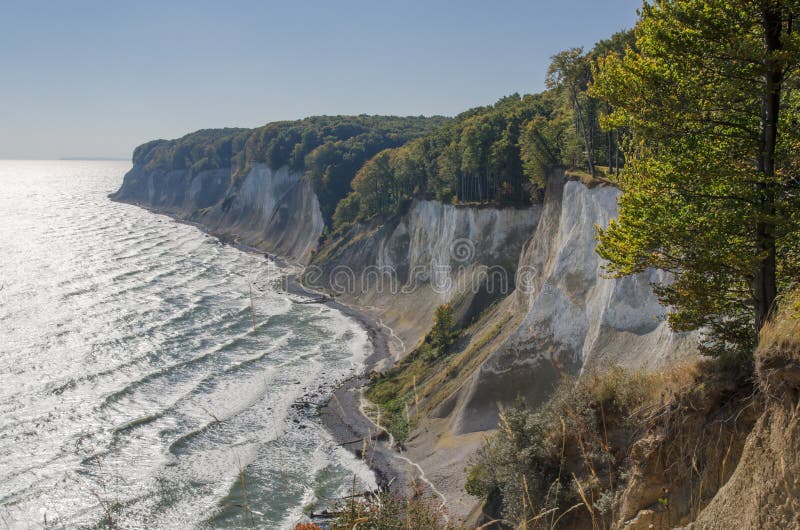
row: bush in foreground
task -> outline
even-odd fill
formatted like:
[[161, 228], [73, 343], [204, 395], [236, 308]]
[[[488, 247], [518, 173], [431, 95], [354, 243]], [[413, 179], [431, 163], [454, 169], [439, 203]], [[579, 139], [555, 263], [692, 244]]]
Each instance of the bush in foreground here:
[[632, 413], [652, 400], [652, 376], [627, 372], [621, 369], [614, 369], [602, 375], [588, 375], [577, 381], [564, 380], [550, 400], [533, 411], [521, 404], [502, 412], [498, 432], [480, 449], [468, 471], [466, 490], [472, 495], [486, 499], [501, 499], [501, 515], [506, 523], [514, 527], [553, 528], [559, 519], [590, 515], [593, 523], [612, 510], [617, 492], [614, 487], [624, 481], [624, 460], [631, 435], [636, 427], [631, 419]]

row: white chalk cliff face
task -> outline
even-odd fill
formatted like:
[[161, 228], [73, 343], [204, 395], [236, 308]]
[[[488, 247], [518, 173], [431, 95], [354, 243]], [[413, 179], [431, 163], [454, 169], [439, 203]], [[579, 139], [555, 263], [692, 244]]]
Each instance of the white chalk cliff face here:
[[310, 284], [335, 293], [339, 300], [356, 305], [379, 319], [393, 331], [393, 340], [389, 346], [398, 357], [414, 348], [430, 328], [436, 308], [448, 301], [455, 306], [457, 319], [465, 326], [491, 303], [512, 293], [519, 253], [538, 222], [541, 207], [511, 208], [459, 207], [432, 201], [415, 201], [404, 216], [356, 227], [322, 250], [313, 263], [314, 267], [306, 277]]
[[232, 184], [229, 169], [199, 172], [131, 169], [115, 199], [145, 205], [204, 225], [210, 232], [310, 265], [305, 280], [376, 317], [392, 332], [391, 349], [398, 357], [412, 350], [430, 329], [436, 308], [447, 301], [453, 304], [459, 324], [467, 328], [466, 344], [460, 344], [465, 364], [454, 372], [454, 389], [410, 435], [409, 453], [447, 498], [455, 515], [465, 515], [476, 503], [463, 492], [465, 461], [498, 422], [498, 405], [509, 405], [521, 397], [534, 406], [547, 397], [562, 374], [577, 375], [592, 368], [612, 365], [650, 369], [695, 353], [696, 336], [672, 333], [664, 320], [665, 311], [652, 291], [651, 284], [664, 278], [656, 271], [619, 279], [604, 278], [601, 258], [595, 253], [595, 226], [604, 226], [617, 215], [618, 189], [603, 185], [592, 187], [566, 179], [562, 171], [555, 172], [549, 180], [543, 204], [521, 209], [446, 205], [433, 201], [414, 201], [405, 214], [355, 226], [317, 249], [325, 224], [311, 183], [284, 167], [276, 170], [257, 164], [244, 176]]
[[318, 200], [311, 185], [301, 174], [284, 167], [274, 170], [262, 164], [256, 164], [236, 183], [231, 182], [231, 168], [192, 173], [188, 170], [148, 170], [136, 165], [125, 177], [122, 187], [112, 199], [143, 205], [179, 218], [199, 223], [214, 234], [302, 263], [308, 263], [325, 226]]
[[563, 375], [575, 376], [592, 368], [618, 365], [632, 369], [651, 369], [691, 355], [696, 351], [696, 335], [672, 333], [664, 319], [665, 311], [653, 293], [651, 284], [664, 278], [655, 271], [620, 279], [605, 278], [600, 257], [595, 252], [596, 226], [604, 226], [617, 215], [616, 201], [621, 191], [611, 186], [588, 187], [577, 181], [567, 181], [562, 172], [556, 172], [549, 180], [538, 223], [527, 235], [516, 269], [515, 291], [468, 329], [469, 337], [461, 351], [466, 353], [458, 385], [409, 436], [409, 457], [422, 466], [428, 477], [447, 496], [449, 509], [457, 516], [467, 516], [478, 502], [464, 493], [464, 463], [482, 443], [486, 433], [496, 428], [499, 416], [499, 407], [512, 405], [520, 397], [533, 407], [545, 400]]
[[319, 239], [324, 229], [324, 222], [318, 199], [311, 184], [299, 174], [284, 167], [274, 170], [261, 163], [253, 166], [235, 190], [227, 195], [219, 207], [197, 218], [215, 232], [236, 238], [243, 243], [301, 263], [307, 263], [318, 246]]
[[119, 191], [112, 195], [113, 199], [143, 205], [175, 214], [186, 215], [196, 210], [211, 206], [223, 198], [229, 185], [231, 173], [230, 169], [206, 170], [194, 174], [188, 170], [148, 170], [136, 164], [126, 175]]
[[665, 319], [666, 311], [653, 293], [652, 283], [664, 280], [662, 273], [654, 271], [618, 279], [609, 278], [604, 274], [602, 261], [595, 251], [596, 226], [605, 227], [617, 214], [616, 200], [621, 191], [611, 186], [588, 187], [577, 181], [565, 181], [560, 175], [550, 179], [539, 224], [520, 256], [515, 294], [507, 301], [507, 309], [517, 317], [512, 324], [513, 330], [486, 360], [461, 391], [461, 398], [453, 413], [452, 431], [457, 434], [493, 429], [497, 420], [497, 403], [510, 403], [519, 395], [535, 405], [550, 391], [560, 372], [576, 375], [590, 369], [619, 365], [632, 369], [652, 369], [692, 354], [696, 349], [696, 337], [692, 334], [679, 334], [671, 331]]
[[[400, 357], [413, 349], [430, 329], [436, 307], [447, 302], [454, 304], [459, 325], [484, 327], [502, 325], [503, 330], [478, 368], [460, 375], [465, 381], [438, 415], [449, 420], [452, 434], [478, 432], [496, 427], [498, 403], [511, 403], [520, 395], [534, 405], [548, 394], [560, 371], [576, 375], [587, 369], [617, 364], [632, 368], [653, 368], [694, 352], [695, 336], [671, 332], [664, 320], [665, 311], [652, 292], [651, 284], [664, 278], [655, 271], [620, 279], [604, 278], [602, 261], [595, 252], [595, 226], [604, 226], [617, 215], [618, 189], [603, 185], [592, 187], [565, 178], [562, 170], [550, 177], [543, 204], [521, 209], [446, 205], [435, 201], [415, 201], [404, 215], [357, 225], [315, 252], [325, 224], [311, 183], [284, 167], [276, 170], [257, 164], [233, 184], [228, 170], [204, 171], [194, 175], [189, 171], [148, 171], [136, 165], [127, 175], [115, 199], [142, 204], [201, 224], [214, 233], [312, 266], [305, 279], [380, 319], [393, 332], [392, 351]], [[481, 314], [494, 303], [491, 315]]]

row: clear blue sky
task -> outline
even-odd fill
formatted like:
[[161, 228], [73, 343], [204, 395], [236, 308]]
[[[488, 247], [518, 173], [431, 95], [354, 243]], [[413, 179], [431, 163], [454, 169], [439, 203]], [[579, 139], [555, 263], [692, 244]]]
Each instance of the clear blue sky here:
[[641, 0], [416, 1], [285, 0], [231, 1], [0, 0], [0, 158], [56, 158], [64, 156], [129, 156], [135, 146], [152, 138], [172, 138], [200, 128], [261, 125], [270, 121], [322, 114], [454, 115], [471, 107], [492, 103], [503, 95], [541, 91], [550, 56], [562, 49], [578, 46], [590, 47], [595, 41], [633, 25]]

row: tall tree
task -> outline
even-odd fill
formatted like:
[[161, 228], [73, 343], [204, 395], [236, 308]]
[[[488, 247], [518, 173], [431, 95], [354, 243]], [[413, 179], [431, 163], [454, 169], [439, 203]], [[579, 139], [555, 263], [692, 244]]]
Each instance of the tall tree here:
[[[592, 50], [590, 56], [593, 61], [592, 68], [596, 70], [598, 60], [614, 52], [619, 55], [624, 54], [629, 47], [635, 49], [635, 40], [633, 30], [627, 30], [613, 34], [610, 38], [599, 41]], [[606, 133], [606, 138], [605, 136], [607, 165], [611, 174], [619, 173], [620, 167], [620, 139], [622, 131], [618, 128], [605, 127]], [[606, 115], [610, 114], [612, 110], [609, 104], [606, 101], [605, 105], [601, 105]]]
[[591, 59], [583, 53], [582, 47], [560, 52], [553, 57], [548, 71], [547, 82], [548, 87], [563, 91], [574, 114], [576, 133], [582, 141], [587, 167], [591, 175], [595, 176], [595, 165], [594, 158], [596, 125], [597, 121], [596, 102], [587, 93], [587, 88], [591, 78]]
[[797, 110], [786, 95], [789, 86], [796, 85], [800, 54], [800, 40], [792, 25], [800, 10], [799, 0], [658, 0], [643, 7], [635, 30], [636, 49], [629, 49], [622, 58], [613, 54], [599, 61], [591, 94], [608, 102], [614, 108], [607, 121], [610, 126], [629, 127], [632, 135], [625, 152], [627, 168], [617, 180], [625, 192], [621, 197], [619, 218], [599, 233], [599, 253], [609, 261], [608, 271], [621, 276], [654, 267], [673, 272], [673, 282], [655, 286], [662, 301], [671, 306], [670, 323], [678, 330], [703, 328], [708, 331], [705, 346], [710, 351], [748, 353], [752, 348], [780, 289], [795, 280], [780, 273], [795, 268], [791, 266], [792, 242], [797, 240], [798, 154], [790, 148], [798, 143]]

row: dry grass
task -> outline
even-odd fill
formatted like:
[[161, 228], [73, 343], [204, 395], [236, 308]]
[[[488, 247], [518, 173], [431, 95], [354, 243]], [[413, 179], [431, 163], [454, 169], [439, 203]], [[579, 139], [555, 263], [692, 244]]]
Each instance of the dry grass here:
[[718, 491], [729, 479], [739, 461], [746, 439], [761, 410], [750, 375], [735, 367], [717, 359], [697, 362], [682, 369], [683, 375], [668, 377], [662, 397], [658, 402], [637, 414], [643, 431], [631, 448], [632, 479], [627, 487], [621, 513], [621, 521], [629, 520], [640, 510], [651, 510], [658, 521], [653, 528], [667, 528], [694, 520]]
[[668, 406], [676, 397], [690, 389], [697, 387], [704, 373], [714, 369], [714, 361], [695, 359], [678, 362], [655, 372], [642, 373], [643, 393], [641, 406], [632, 413], [638, 417], [645, 417], [654, 412]]
[[[673, 365], [656, 372], [633, 372], [616, 367], [585, 374], [575, 382], [565, 381], [550, 400], [533, 412], [517, 408], [502, 412], [498, 433], [481, 451], [469, 475], [467, 487], [470, 493], [486, 497], [498, 490], [503, 498], [505, 523], [517, 529], [551, 530], [555, 527], [608, 529], [621, 519], [624, 498], [629, 484], [631, 459], [639, 443], [638, 455], [647, 455], [644, 461], [634, 463], [647, 474], [642, 467], [659, 460], [666, 478], [678, 475], [676, 465], [689, 472], [682, 479], [688, 504], [701, 505], [705, 500], [704, 487], [715, 488], [726, 479], [738, 456], [740, 446], [732, 447], [731, 433], [737, 430], [739, 418], [731, 419], [741, 408], [742, 400], [734, 399], [730, 407], [715, 409], [720, 421], [703, 422], [709, 408], [722, 401], [723, 386], [718, 389], [708, 374], [717, 368], [709, 361], [693, 361]], [[659, 484], [649, 485], [644, 490], [662, 492], [645, 502], [663, 507], [677, 499]], [[639, 442], [651, 440], [654, 452], [647, 450]], [[718, 455], [721, 462], [708, 465]]]
[[549, 530], [559, 526], [607, 529], [615, 518], [615, 500], [622, 478], [623, 462], [637, 426], [630, 418], [632, 414], [655, 399], [651, 389], [653, 376], [642, 372], [630, 372], [617, 367], [606, 371], [587, 374], [575, 381], [566, 377], [550, 400], [534, 411], [518, 406], [501, 412], [498, 434], [481, 449], [468, 477], [467, 491], [474, 495], [488, 497], [499, 492], [503, 499], [503, 518], [514, 528], [528, 530]]
[[617, 186], [614, 182], [607, 174], [607, 168], [602, 166], [595, 166], [595, 176], [593, 177], [588, 171], [581, 169], [569, 169], [565, 171], [565, 176], [569, 179], [577, 180], [590, 188], [601, 185]]
[[770, 349], [774, 348], [787, 353], [793, 358], [800, 360], [800, 288], [781, 296], [778, 302], [778, 310], [774, 318], [769, 321], [761, 330], [759, 343], [760, 347], [757, 355], [763, 355]]
[[800, 288], [783, 295], [778, 301], [778, 310], [773, 319], [762, 328], [758, 348], [755, 355], [756, 361], [756, 370], [760, 387], [763, 393], [772, 397], [783, 398], [789, 390], [794, 391], [800, 390]]

